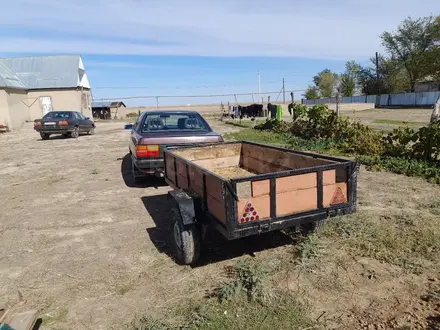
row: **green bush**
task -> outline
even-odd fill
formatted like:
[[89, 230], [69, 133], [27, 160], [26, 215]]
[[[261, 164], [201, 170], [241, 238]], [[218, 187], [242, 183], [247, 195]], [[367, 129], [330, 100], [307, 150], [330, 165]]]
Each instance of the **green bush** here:
[[293, 120], [295, 121], [306, 116], [308, 111], [308, 107], [306, 105], [302, 104], [294, 104], [291, 109], [292, 109]]
[[264, 123], [256, 125], [253, 129], [264, 131], [262, 130], [267, 130], [272, 131], [276, 133], [288, 133], [290, 130], [290, 124], [284, 121], [279, 121], [275, 119], [269, 119], [264, 122]]
[[391, 157], [385, 156], [383, 157], [359, 156], [358, 159], [361, 163], [366, 164], [368, 169], [378, 171], [385, 170], [404, 175], [422, 177], [426, 179], [430, 182], [440, 184], [440, 168], [438, 162], [411, 158]]

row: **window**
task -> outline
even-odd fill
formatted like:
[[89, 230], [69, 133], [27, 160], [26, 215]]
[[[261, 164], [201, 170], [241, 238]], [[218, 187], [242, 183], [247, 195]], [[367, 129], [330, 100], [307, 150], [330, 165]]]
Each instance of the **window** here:
[[43, 119], [69, 119], [71, 116], [71, 112], [50, 112], [43, 116]]
[[144, 118], [142, 128], [142, 132], [161, 132], [184, 131], [209, 131], [211, 130], [206, 122], [200, 115], [192, 113], [156, 113], [152, 114], [147, 114]]

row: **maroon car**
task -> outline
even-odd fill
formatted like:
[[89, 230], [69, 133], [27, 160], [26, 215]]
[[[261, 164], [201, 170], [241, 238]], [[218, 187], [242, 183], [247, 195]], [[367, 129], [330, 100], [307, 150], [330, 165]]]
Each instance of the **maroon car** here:
[[155, 175], [159, 177], [163, 177], [164, 166], [163, 157], [163, 151], [167, 148], [179, 145], [188, 145], [206, 143], [213, 143], [224, 142], [221, 135], [213, 131], [209, 125], [200, 114], [194, 111], [145, 111], [138, 119], [134, 125], [131, 133], [129, 149], [132, 161], [132, 172], [135, 182], [138, 182], [148, 175]]

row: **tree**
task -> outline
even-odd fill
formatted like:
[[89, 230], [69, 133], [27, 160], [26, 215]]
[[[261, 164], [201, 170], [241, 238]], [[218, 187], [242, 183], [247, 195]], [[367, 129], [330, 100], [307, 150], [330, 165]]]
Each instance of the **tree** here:
[[428, 60], [437, 52], [439, 45], [439, 31], [440, 27], [439, 18], [434, 18], [430, 16], [428, 17], [415, 19], [409, 18], [405, 19], [398, 27], [397, 31], [392, 33], [388, 32], [384, 32], [381, 36], [382, 42], [385, 48], [394, 60], [402, 64], [408, 75], [411, 91], [414, 91], [415, 85], [417, 81], [425, 76], [434, 69], [432, 63]]
[[357, 74], [357, 81], [361, 89], [362, 93], [372, 95], [394, 93], [410, 90], [411, 88], [407, 72], [400, 62], [395, 60], [386, 58], [382, 55], [378, 55], [378, 71], [376, 68], [375, 58], [370, 59], [371, 63], [372, 63], [370, 67], [361, 67], [360, 65]]
[[316, 87], [315, 86], [311, 86], [309, 85], [305, 93], [304, 92], [304, 97], [309, 100], [312, 99], [318, 99], [319, 97], [319, 95]]
[[340, 76], [340, 82], [339, 89], [343, 96], [353, 96], [355, 93], [357, 84], [357, 80], [358, 74], [361, 68], [360, 65], [356, 64], [355, 61], [348, 61], [346, 64], [346, 68], [344, 73]]
[[335, 87], [338, 79], [338, 75], [334, 73], [333, 73], [328, 69], [324, 69], [324, 70], [320, 72], [315, 76], [313, 77], [313, 81], [321, 97], [331, 97], [334, 95], [335, 91]]

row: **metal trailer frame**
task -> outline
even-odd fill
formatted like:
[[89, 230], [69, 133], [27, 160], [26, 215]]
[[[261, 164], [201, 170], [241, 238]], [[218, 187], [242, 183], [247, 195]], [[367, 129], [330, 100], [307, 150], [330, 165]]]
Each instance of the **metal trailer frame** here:
[[[359, 167], [359, 163], [355, 161], [312, 153], [299, 151], [256, 143], [246, 141], [223, 142], [222, 145], [247, 144], [309, 157], [338, 162], [334, 164], [329, 164], [298, 169], [262, 174], [249, 177], [241, 177], [227, 180], [204, 168], [176, 154], [172, 154], [174, 161], [175, 182], [178, 184], [176, 165], [176, 158], [184, 162], [186, 166], [188, 182], [190, 177], [189, 164], [203, 172], [203, 199], [189, 191], [185, 191], [179, 188], [165, 176], [166, 182], [175, 190], [168, 194], [178, 203], [184, 225], [195, 224], [205, 225], [214, 224], [216, 228], [226, 239], [231, 240], [263, 233], [311, 223], [324, 220], [339, 215], [350, 214], [356, 212], [357, 188], [357, 175]], [[307, 173], [317, 173], [317, 209], [280, 217], [276, 217], [276, 179], [279, 178]], [[265, 180], [270, 179], [270, 218], [252, 222], [240, 223], [237, 218], [237, 183]], [[324, 207], [323, 202], [323, 171], [335, 169], [345, 167], [347, 182], [348, 202]], [[225, 225], [208, 211], [207, 202], [206, 175], [214, 176], [223, 181], [223, 195], [225, 199], [226, 216], [227, 220]], [[196, 147], [191, 146], [178, 146], [170, 148], [180, 150]], [[206, 147], [220, 144], [201, 144], [197, 147]], [[164, 156], [164, 165], [166, 172], [167, 164]]]

